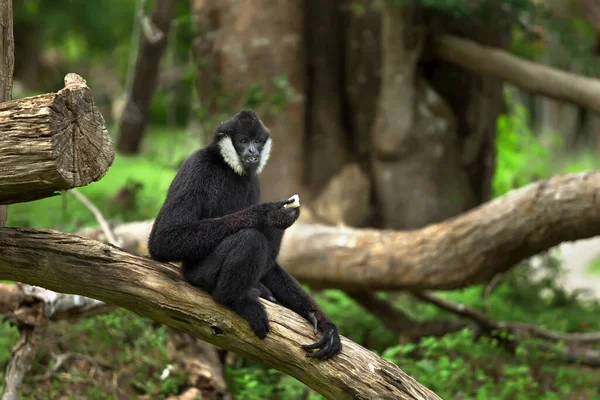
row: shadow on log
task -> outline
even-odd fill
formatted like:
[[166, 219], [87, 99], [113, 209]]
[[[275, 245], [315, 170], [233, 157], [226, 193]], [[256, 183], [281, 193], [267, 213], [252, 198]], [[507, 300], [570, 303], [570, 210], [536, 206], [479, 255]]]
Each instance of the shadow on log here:
[[102, 178], [114, 160], [114, 153], [111, 139], [105, 126], [104, 118], [96, 108], [91, 92], [84, 79], [70, 72], [65, 78], [65, 88], [56, 93], [46, 94], [0, 103], [0, 172], [0, 204], [9, 204], [35, 200], [55, 195], [59, 191], [87, 185]]
[[259, 361], [296, 378], [327, 398], [338, 399], [440, 399], [435, 394], [421, 385], [394, 365], [355, 343], [343, 338], [343, 352], [332, 360], [324, 362], [307, 358], [300, 345], [315, 341], [309, 323], [293, 312], [268, 302], [263, 302], [269, 315], [271, 330], [264, 342], [254, 335], [245, 321], [230, 311], [214, 302], [207, 294], [185, 283], [174, 265], [154, 262], [148, 258], [131, 255], [113, 246], [54, 231], [3, 227], [0, 231], [0, 279], [14, 280], [65, 293], [79, 294], [115, 304], [197, 337], [222, 348]]

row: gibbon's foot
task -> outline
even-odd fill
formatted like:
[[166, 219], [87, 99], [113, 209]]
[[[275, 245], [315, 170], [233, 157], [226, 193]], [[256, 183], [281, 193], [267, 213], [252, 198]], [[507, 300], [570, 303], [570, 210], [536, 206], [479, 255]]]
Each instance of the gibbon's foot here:
[[[322, 338], [317, 343], [306, 345], [301, 345], [301, 348], [308, 351], [306, 355], [308, 357], [317, 358], [323, 360], [329, 359], [339, 353], [342, 347], [340, 338], [335, 325], [330, 323], [325, 323], [320, 325], [324, 333]], [[318, 322], [315, 313], [310, 312], [309, 316], [313, 323], [315, 334], [318, 332]], [[313, 351], [311, 350], [321, 349], [317, 351]]]
[[248, 320], [251, 328], [255, 334], [257, 336], [261, 339], [265, 339], [267, 334], [269, 331], [269, 322], [267, 314], [265, 310], [261, 306], [259, 311], [253, 316], [253, 318]]

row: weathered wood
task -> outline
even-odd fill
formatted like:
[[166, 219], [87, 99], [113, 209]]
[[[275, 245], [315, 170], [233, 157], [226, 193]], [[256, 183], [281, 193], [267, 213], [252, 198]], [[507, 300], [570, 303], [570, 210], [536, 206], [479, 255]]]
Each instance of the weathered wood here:
[[449, 35], [443, 35], [434, 37], [429, 48], [437, 58], [450, 62], [473, 72], [493, 77], [505, 82], [509, 82], [525, 90], [561, 101], [571, 103], [596, 112], [600, 112], [600, 80], [585, 77], [528, 61], [515, 56], [503, 50], [481, 45], [473, 41]]
[[271, 324], [271, 330], [264, 342], [254, 335], [245, 321], [230, 311], [214, 302], [207, 294], [185, 283], [175, 266], [156, 262], [144, 257], [134, 256], [113, 246], [53, 231], [15, 228], [2, 228], [0, 232], [0, 278], [20, 281], [65, 293], [78, 294], [118, 305], [192, 335], [220, 347], [262, 362], [296, 378], [326, 397], [333, 399], [440, 399], [436, 395], [421, 385], [394, 365], [355, 343], [343, 338], [343, 352], [332, 360], [324, 362], [308, 358], [299, 346], [316, 340], [309, 323], [296, 314], [272, 303], [264, 302]]
[[0, 103], [0, 186], [0, 205], [35, 200], [55, 195], [59, 191], [86, 185], [102, 178], [114, 160], [114, 153], [111, 139], [106, 128], [104, 119], [95, 106], [91, 92], [83, 78], [72, 73], [65, 76], [65, 88], [56, 93], [46, 94]]
[[525, 186], [458, 216], [418, 230], [408, 231], [392, 231], [311, 225], [297, 223], [287, 230], [280, 254], [280, 263], [300, 281], [325, 287], [349, 288], [357, 290], [386, 289], [406, 289], [416, 291], [427, 289], [455, 289], [491, 279], [496, 274], [510, 269], [518, 262], [566, 241], [588, 238], [600, 234], [600, 170], [595, 171], [557, 176]]
[[[12, 94], [14, 63], [14, 45], [12, 0], [0, 0], [0, 25], [3, 29], [0, 29], [0, 103], [11, 99]], [[7, 219], [7, 207], [0, 202], [0, 227], [5, 226]]]
[[[322, 287], [358, 290], [385, 289], [432, 290], [461, 288], [477, 282], [486, 281], [498, 273], [510, 269], [518, 262], [566, 241], [589, 238], [600, 234], [600, 170], [589, 172], [557, 176], [525, 186], [461, 215], [418, 230], [402, 231], [359, 229], [341, 226], [329, 226], [297, 222], [286, 231], [279, 259], [283, 267], [300, 281]], [[121, 239], [124, 247], [133, 251], [144, 251], [152, 221], [118, 225], [113, 231]], [[87, 229], [85, 234], [103, 241], [100, 231]]]

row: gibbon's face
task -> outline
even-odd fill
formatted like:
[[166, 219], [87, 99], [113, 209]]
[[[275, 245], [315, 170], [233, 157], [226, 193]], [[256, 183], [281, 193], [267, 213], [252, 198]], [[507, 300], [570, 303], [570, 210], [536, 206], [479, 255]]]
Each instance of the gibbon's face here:
[[270, 134], [264, 125], [252, 111], [241, 111], [232, 118], [220, 125], [217, 129], [218, 142], [222, 156], [229, 166], [239, 175], [243, 175], [249, 172], [256, 172], [258, 175], [264, 169], [270, 155], [271, 147], [271, 139]]

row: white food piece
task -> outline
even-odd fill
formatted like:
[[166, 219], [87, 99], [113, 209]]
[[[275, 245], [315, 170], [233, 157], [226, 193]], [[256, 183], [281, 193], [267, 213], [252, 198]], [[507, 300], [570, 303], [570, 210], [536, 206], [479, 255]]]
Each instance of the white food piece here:
[[297, 208], [301, 205], [300, 204], [299, 196], [296, 194], [294, 195], [287, 200], [294, 199], [293, 203], [287, 204], [283, 207], [292, 208]]

